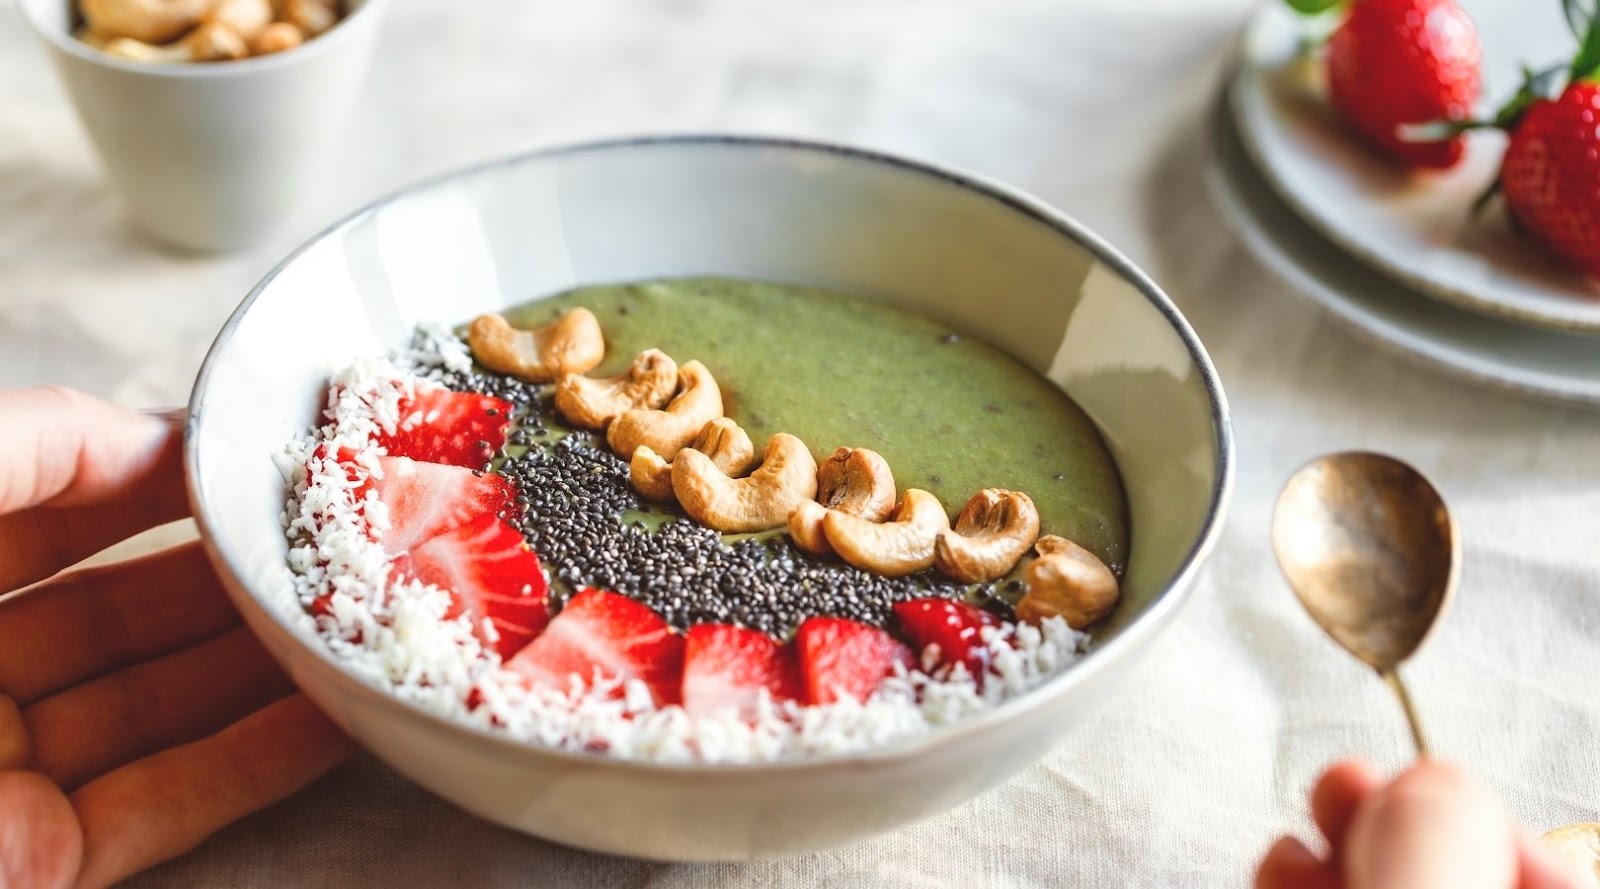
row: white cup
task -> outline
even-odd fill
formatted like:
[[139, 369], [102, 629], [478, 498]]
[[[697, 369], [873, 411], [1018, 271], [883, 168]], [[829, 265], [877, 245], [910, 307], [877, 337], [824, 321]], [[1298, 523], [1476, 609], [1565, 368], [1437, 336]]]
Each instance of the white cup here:
[[215, 250], [247, 246], [271, 234], [320, 176], [366, 75], [386, 0], [348, 0], [349, 14], [334, 28], [287, 52], [235, 61], [203, 63], [140, 63], [111, 57], [73, 36], [72, 0], [18, 0], [25, 18], [43, 39], [119, 196], [137, 225], [162, 240], [190, 249]]

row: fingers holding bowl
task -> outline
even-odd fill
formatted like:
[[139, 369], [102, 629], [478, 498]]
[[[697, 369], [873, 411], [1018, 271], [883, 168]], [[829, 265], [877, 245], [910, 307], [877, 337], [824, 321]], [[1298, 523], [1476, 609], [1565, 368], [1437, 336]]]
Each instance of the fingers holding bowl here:
[[181, 461], [182, 427], [175, 417], [138, 413], [63, 387], [0, 391], [0, 451], [9, 456], [0, 470], [0, 594], [39, 581], [134, 534], [189, 515]]
[[293, 692], [293, 685], [245, 628], [241, 627], [187, 650], [104, 676], [37, 702], [22, 711], [34, 752], [32, 766], [69, 790], [135, 759], [202, 738]]
[[188, 851], [216, 831], [247, 814], [283, 800], [342, 763], [356, 748], [304, 695], [296, 694], [267, 706], [210, 737], [141, 759], [92, 781], [70, 795], [84, 834], [84, 859], [77, 885], [82, 889], [97, 889]]
[[118, 564], [75, 571], [0, 601], [0, 652], [0, 694], [9, 695], [23, 706], [107, 673], [199, 644], [239, 625], [240, 618], [227, 599], [199, 543], [191, 543]]

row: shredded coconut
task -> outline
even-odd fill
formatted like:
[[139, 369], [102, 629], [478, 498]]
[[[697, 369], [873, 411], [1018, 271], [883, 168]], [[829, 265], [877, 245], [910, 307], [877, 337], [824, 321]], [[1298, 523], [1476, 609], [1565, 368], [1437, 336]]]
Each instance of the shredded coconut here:
[[380, 538], [390, 523], [386, 507], [369, 491], [363, 492], [361, 473], [380, 478], [378, 431], [393, 432], [400, 419], [400, 403], [417, 391], [437, 387], [440, 371], [467, 372], [472, 362], [464, 344], [445, 327], [420, 327], [410, 348], [389, 359], [360, 359], [331, 380], [323, 425], [288, 445], [276, 462], [293, 491], [281, 519], [290, 544], [286, 569], [291, 578], [288, 594], [275, 604], [306, 635], [315, 638], [362, 680], [449, 719], [539, 745], [641, 760], [727, 763], [792, 759], [879, 747], [952, 725], [1034, 688], [1081, 658], [1089, 639], [1055, 617], [1038, 626], [1006, 623], [983, 631], [991, 662], [981, 685], [962, 666], [936, 671], [897, 669], [868, 701], [809, 706], [762, 697], [752, 720], [730, 709], [712, 716], [691, 717], [680, 706], [657, 707], [643, 683], [598, 676], [589, 687], [576, 675], [568, 689], [530, 688], [518, 675], [502, 669], [497, 654], [483, 644], [465, 616], [448, 619], [449, 593], [425, 582], [394, 580]]

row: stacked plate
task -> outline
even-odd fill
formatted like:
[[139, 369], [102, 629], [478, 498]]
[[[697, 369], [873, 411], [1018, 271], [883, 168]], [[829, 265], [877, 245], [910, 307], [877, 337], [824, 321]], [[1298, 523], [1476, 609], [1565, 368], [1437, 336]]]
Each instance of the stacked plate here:
[[[1567, 269], [1514, 229], [1498, 205], [1474, 216], [1472, 204], [1495, 177], [1505, 137], [1494, 131], [1472, 133], [1465, 162], [1448, 172], [1409, 174], [1368, 153], [1337, 120], [1321, 95], [1320, 65], [1301, 51], [1306, 26], [1280, 2], [1259, 12], [1244, 35], [1239, 64], [1209, 120], [1212, 149], [1207, 179], [1218, 207], [1253, 252], [1305, 296], [1382, 344], [1479, 382], [1513, 391], [1600, 406], [1600, 284]], [[1570, 57], [1575, 47], [1555, 2], [1523, 3], [1464, 0], [1485, 42], [1485, 109], [1515, 92], [1522, 62], [1541, 67]]]

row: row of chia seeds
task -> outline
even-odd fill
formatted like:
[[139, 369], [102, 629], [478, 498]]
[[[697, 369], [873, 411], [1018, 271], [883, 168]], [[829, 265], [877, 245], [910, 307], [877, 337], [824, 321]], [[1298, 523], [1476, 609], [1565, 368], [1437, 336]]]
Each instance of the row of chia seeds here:
[[498, 470], [517, 486], [523, 514], [512, 518], [551, 574], [553, 605], [560, 606], [575, 590], [588, 586], [613, 590], [644, 602], [679, 629], [705, 622], [735, 622], [782, 638], [812, 615], [838, 616], [882, 626], [888, 623], [894, 602], [926, 596], [967, 599], [1010, 621], [1015, 618], [1002, 592], [1018, 593], [999, 584], [965, 585], [928, 571], [900, 578], [881, 577], [830, 558], [818, 558], [798, 550], [785, 534], [759, 535], [730, 540], [666, 507], [642, 500], [628, 484], [628, 463], [608, 451], [599, 435], [568, 431], [554, 415], [549, 390], [497, 374], [444, 372], [439, 379], [450, 388], [495, 396], [517, 405], [518, 421]]

